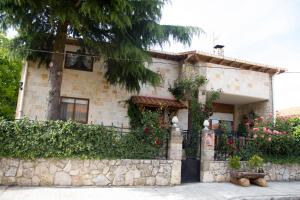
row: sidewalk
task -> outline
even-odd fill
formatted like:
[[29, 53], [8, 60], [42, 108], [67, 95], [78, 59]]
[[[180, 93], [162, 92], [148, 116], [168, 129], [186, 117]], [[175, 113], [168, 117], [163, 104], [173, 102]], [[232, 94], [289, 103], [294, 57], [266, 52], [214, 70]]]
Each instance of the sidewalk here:
[[75, 188], [61, 187], [12, 187], [0, 186], [0, 200], [77, 200], [81, 199], [92, 200], [114, 199], [123, 200], [186, 200], [205, 199], [209, 200], [238, 199], [281, 199], [279, 200], [287, 199], [300, 200], [300, 182], [269, 182], [269, 187], [263, 188], [256, 186], [251, 186], [247, 188], [241, 187], [228, 183], [201, 183], [185, 184], [180, 186], [170, 187], [140, 187], [136, 188], [128, 187], [79, 187]]

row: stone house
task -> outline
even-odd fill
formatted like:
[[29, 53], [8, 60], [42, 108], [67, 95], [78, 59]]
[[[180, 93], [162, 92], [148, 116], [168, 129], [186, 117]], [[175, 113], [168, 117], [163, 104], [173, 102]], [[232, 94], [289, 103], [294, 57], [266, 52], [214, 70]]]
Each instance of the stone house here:
[[[127, 114], [127, 106], [126, 101], [131, 98], [136, 104], [141, 105], [149, 109], [163, 105], [169, 107], [164, 114], [167, 121], [171, 112], [176, 113], [179, 119], [179, 124], [181, 129], [187, 129], [187, 112], [186, 105], [181, 102], [177, 102], [168, 89], [178, 77], [183, 75], [202, 74], [206, 76], [209, 81], [207, 85], [199, 90], [199, 101], [205, 101], [206, 91], [208, 92], [213, 88], [222, 90], [221, 98], [214, 105], [214, 114], [211, 118], [212, 123], [221, 120], [229, 124], [231, 129], [236, 129], [244, 115], [254, 112], [259, 115], [264, 115], [268, 113], [273, 113], [273, 75], [284, 72], [285, 69], [255, 63], [197, 51], [191, 51], [179, 53], [170, 53], [155, 51], [150, 51], [154, 62], [147, 67], [161, 75], [163, 80], [160, 86], [155, 88], [148, 85], [144, 85], [139, 93], [131, 93], [126, 91], [118, 86], [109, 85], [104, 78], [105, 69], [103, 60], [93, 60], [93, 58], [88, 56], [84, 59], [76, 54], [78, 47], [71, 43], [65, 46], [66, 53], [61, 92], [61, 119], [65, 120], [70, 119], [84, 123], [89, 123], [109, 125], [113, 124], [117, 126], [129, 126], [129, 120]], [[48, 70], [44, 67], [37, 67], [37, 63], [27, 62], [23, 67], [17, 108], [16, 113], [16, 118], [20, 118], [25, 116], [31, 119], [46, 120], [47, 100], [49, 85], [48, 81], [49, 75]]]

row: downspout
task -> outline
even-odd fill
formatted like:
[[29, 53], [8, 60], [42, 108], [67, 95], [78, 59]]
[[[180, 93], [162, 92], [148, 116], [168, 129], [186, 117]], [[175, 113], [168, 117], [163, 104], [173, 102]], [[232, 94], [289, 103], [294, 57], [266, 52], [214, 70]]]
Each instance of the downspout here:
[[23, 115], [24, 100], [26, 84], [27, 79], [28, 65], [28, 61], [26, 61], [24, 66], [24, 70], [22, 80], [20, 87], [20, 95], [19, 110], [17, 114], [17, 119], [20, 119]]
[[277, 122], [276, 121], [276, 116], [274, 105], [275, 105], [274, 100], [275, 102], [274, 94], [274, 90], [275, 92], [274, 87], [274, 79], [275, 75], [279, 74], [279, 73], [277, 70], [276, 73], [274, 73], [271, 77], [271, 85], [272, 99], [272, 109], [273, 123]]

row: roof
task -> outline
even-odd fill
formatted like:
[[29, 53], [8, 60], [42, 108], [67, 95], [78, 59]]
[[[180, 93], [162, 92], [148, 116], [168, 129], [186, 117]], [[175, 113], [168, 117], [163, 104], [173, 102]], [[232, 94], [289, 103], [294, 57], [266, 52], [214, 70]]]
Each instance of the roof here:
[[[189, 62], [194, 64], [200, 61], [208, 62], [209, 63], [218, 64], [230, 67], [262, 72], [271, 74], [282, 73], [283, 73], [287, 71], [287, 69], [279, 67], [252, 62], [233, 58], [212, 54], [200, 51], [189, 51], [177, 53], [173, 53], [153, 50], [149, 50], [151, 51], [147, 51], [151, 54], [152, 57], [170, 60], [177, 61], [184, 61]], [[68, 38], [67, 40], [67, 44], [72, 45], [76, 45], [77, 47], [80, 43], [76, 40]]]
[[166, 107], [176, 109], [180, 109], [187, 108], [182, 102], [172, 99], [159, 98], [155, 97], [141, 96], [132, 96], [131, 99], [133, 103], [145, 106], [152, 107]]
[[300, 107], [292, 107], [288, 108], [277, 111], [277, 115], [285, 117], [290, 117], [288, 118], [295, 117], [300, 117]]
[[158, 58], [177, 61], [182, 61], [189, 62], [194, 64], [200, 61], [205, 62], [222, 65], [235, 68], [240, 68], [238, 69], [257, 71], [271, 74], [282, 73], [287, 71], [287, 69], [279, 67], [252, 62], [233, 58], [222, 56], [212, 54], [204, 52], [198, 51], [189, 51], [178, 53], [172, 53], [160, 51], [153, 50], [149, 50], [150, 53], [153, 57]]

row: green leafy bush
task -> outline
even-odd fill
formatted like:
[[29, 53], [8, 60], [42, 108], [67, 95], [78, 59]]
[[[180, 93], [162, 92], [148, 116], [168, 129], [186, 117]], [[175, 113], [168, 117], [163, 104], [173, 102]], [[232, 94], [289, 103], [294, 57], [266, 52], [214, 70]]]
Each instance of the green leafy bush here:
[[[151, 130], [151, 136], [145, 133], [145, 129], [135, 129], [132, 132], [122, 136], [113, 129], [98, 125], [87, 125], [75, 123], [70, 121], [66, 122], [58, 121], [31, 121], [27, 119], [18, 120], [14, 121], [0, 120], [0, 157], [12, 157], [28, 159], [39, 158], [97, 158], [101, 159], [128, 158], [144, 159], [151, 158], [157, 158], [162, 150], [162, 143], [157, 144], [156, 140], [163, 141], [167, 134], [165, 130], [158, 129], [157, 123], [154, 115], [146, 113], [142, 115], [144, 123], [150, 117], [153, 121], [143, 125]], [[141, 135], [147, 135], [144, 137]], [[142, 140], [148, 137], [148, 139]]]
[[241, 158], [238, 156], [231, 156], [229, 157], [229, 161], [228, 163], [230, 168], [234, 170], [239, 170], [241, 167], [241, 162], [240, 164]]
[[254, 169], [257, 173], [261, 167], [262, 168], [264, 160], [259, 156], [255, 154], [256, 155], [254, 155], [250, 158], [248, 162], [248, 166], [250, 169]]
[[296, 126], [293, 132], [293, 136], [300, 140], [300, 125]]
[[19, 89], [19, 85], [21, 70], [21, 59], [11, 56], [8, 48], [11, 42], [8, 38], [7, 38], [0, 32], [0, 117], [3, 117], [7, 119], [14, 119], [16, 109], [18, 93]]

